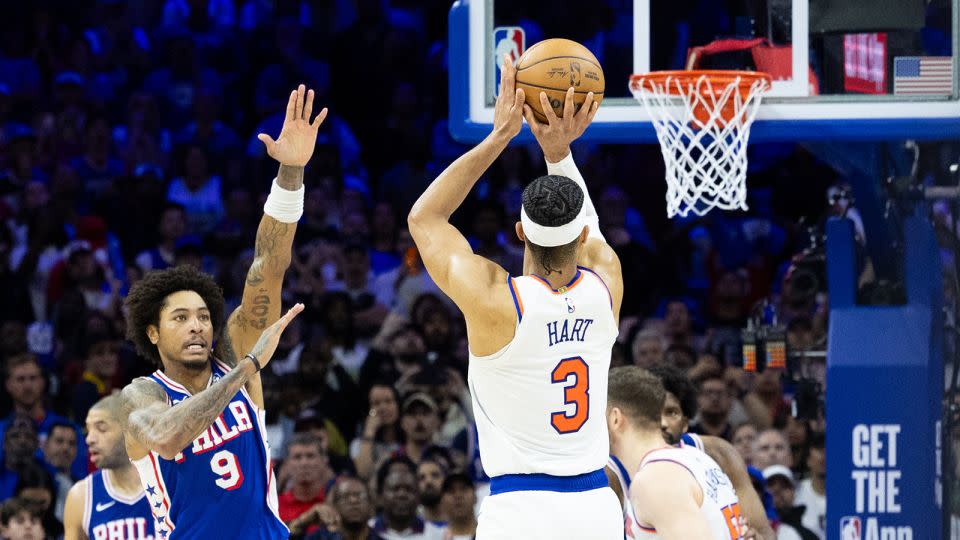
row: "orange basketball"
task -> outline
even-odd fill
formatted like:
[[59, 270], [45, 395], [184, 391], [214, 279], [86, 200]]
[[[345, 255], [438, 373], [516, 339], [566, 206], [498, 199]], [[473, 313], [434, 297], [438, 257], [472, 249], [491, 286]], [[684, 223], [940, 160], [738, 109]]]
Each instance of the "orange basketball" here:
[[539, 96], [541, 92], [545, 92], [556, 115], [562, 118], [566, 91], [572, 86], [575, 90], [574, 103], [578, 111], [589, 92], [593, 91], [595, 100], [599, 103], [603, 98], [605, 83], [603, 71], [596, 58], [585, 46], [571, 40], [555, 38], [538, 42], [524, 52], [517, 64], [516, 86], [524, 90], [526, 103], [531, 107], [537, 120], [546, 123]]

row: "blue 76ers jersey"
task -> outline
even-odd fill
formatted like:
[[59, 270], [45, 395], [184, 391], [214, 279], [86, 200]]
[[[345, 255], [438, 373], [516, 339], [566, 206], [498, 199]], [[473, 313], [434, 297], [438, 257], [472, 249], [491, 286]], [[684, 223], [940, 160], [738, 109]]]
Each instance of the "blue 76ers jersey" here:
[[[270, 452], [265, 433], [265, 413], [255, 405], [245, 389], [241, 389], [211, 426], [171, 460], [167, 460], [152, 451], [135, 463], [152, 509], [158, 539], [265, 539], [288, 538], [289, 532], [279, 516], [275, 480], [269, 458]], [[190, 396], [189, 390], [157, 370], [150, 377], [166, 391], [170, 403], [174, 406]], [[211, 385], [220, 380], [231, 368], [216, 360], [212, 360]]]
[[101, 471], [96, 471], [86, 478], [86, 497], [83, 518], [83, 529], [90, 540], [154, 540], [154, 519], [151, 513], [150, 506], [143, 491], [131, 498], [119, 494], [113, 487], [108, 476]]

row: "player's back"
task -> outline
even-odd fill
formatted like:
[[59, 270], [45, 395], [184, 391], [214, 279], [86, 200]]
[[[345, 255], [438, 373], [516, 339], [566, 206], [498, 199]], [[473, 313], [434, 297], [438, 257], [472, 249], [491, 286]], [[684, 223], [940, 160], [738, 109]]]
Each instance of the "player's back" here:
[[148, 540], [157, 538], [154, 533], [154, 523], [150, 506], [143, 491], [133, 497], [124, 497], [112, 486], [109, 476], [100, 471], [95, 471], [85, 479], [86, 493], [82, 525], [84, 531], [90, 540]]
[[542, 278], [535, 276], [508, 278], [519, 320], [513, 340], [497, 353], [484, 357], [471, 356], [468, 379], [473, 400], [484, 469], [490, 476], [537, 473], [564, 476], [581, 474], [602, 468], [606, 462], [609, 444], [605, 419], [607, 380], [611, 349], [618, 333], [607, 288], [599, 276], [588, 269], [581, 267], [566, 287], [555, 290]]
[[532, 275], [508, 279], [519, 319], [513, 340], [497, 353], [483, 357], [470, 356], [469, 377], [483, 469], [491, 476], [490, 495], [483, 500], [478, 521], [477, 538], [482, 540], [523, 538], [529, 540], [623, 540], [622, 514], [603, 470], [609, 449], [605, 412], [610, 354], [617, 332], [610, 294], [601, 278], [587, 268], [580, 268], [567, 286], [554, 291], [544, 279]]
[[[152, 452], [135, 462], [154, 514], [158, 535], [175, 540], [201, 538], [263, 539], [288, 538], [289, 532], [279, 517], [275, 481], [269, 459], [269, 447], [266, 440], [264, 412], [256, 406], [245, 390], [241, 389], [213, 424], [172, 460], [167, 460]], [[186, 389], [158, 371], [151, 376], [166, 392], [173, 406], [190, 396]], [[212, 364], [211, 385], [226, 374], [230, 368], [214, 360]]]
[[[693, 476], [703, 492], [703, 499], [699, 509], [701, 513], [708, 523], [711, 533], [710, 540], [740, 540], [744, 529], [743, 521], [738, 498], [731, 482], [718, 464], [704, 452], [690, 446], [682, 446], [659, 449], [649, 452], [641, 462], [638, 472], [651, 463], [662, 462], [670, 462], [682, 467]], [[634, 537], [640, 539], [654, 539], [658, 537], [655, 529], [644, 523], [638, 523]]]

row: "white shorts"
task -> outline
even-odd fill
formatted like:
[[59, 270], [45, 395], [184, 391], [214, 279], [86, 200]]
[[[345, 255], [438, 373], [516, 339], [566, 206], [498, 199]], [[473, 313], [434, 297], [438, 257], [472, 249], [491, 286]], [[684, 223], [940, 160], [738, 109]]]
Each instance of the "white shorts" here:
[[573, 492], [535, 491], [514, 491], [487, 496], [481, 504], [476, 535], [476, 540], [624, 540], [624, 519], [620, 502], [611, 488], [604, 487], [587, 491]]

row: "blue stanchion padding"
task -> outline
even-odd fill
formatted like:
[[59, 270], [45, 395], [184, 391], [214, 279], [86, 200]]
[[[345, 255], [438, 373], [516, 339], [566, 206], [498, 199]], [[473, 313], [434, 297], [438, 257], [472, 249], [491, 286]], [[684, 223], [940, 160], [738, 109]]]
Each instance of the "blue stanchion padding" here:
[[826, 401], [827, 415], [827, 538], [940, 539], [942, 517], [938, 460], [940, 405], [943, 395], [942, 323], [940, 308], [942, 291], [938, 249], [930, 225], [920, 218], [907, 218], [904, 229], [908, 300], [906, 306], [855, 306], [855, 249], [852, 228], [843, 223], [828, 223], [828, 276], [831, 302]]

